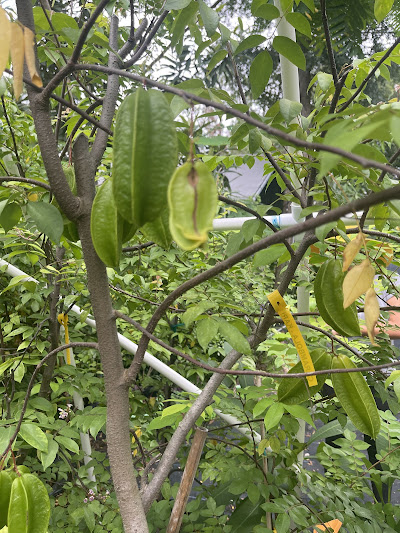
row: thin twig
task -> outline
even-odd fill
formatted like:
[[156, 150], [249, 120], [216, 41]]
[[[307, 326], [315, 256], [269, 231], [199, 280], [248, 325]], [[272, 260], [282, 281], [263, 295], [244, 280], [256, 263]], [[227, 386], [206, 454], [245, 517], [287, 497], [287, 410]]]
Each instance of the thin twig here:
[[[265, 224], [269, 229], [275, 233], [279, 231], [279, 229], [275, 227], [272, 223], [267, 220], [256, 211], [249, 207], [241, 203], [221, 195], [219, 195], [219, 200], [229, 205], [231, 205], [243, 210], [254, 216], [259, 220]], [[287, 249], [291, 256], [293, 256], [294, 252], [292, 247], [286, 239], [283, 243]]]
[[12, 182], [18, 182], [30, 184], [40, 187], [46, 190], [51, 191], [51, 187], [47, 184], [35, 179], [21, 177], [7, 176], [1, 176], [0, 179], [0, 183], [5, 182], [11, 181]]
[[327, 15], [326, 10], [326, 0], [321, 0], [321, 12], [324, 29], [326, 43], [329, 60], [334, 83], [335, 87], [337, 86], [338, 82], [338, 78], [335, 59], [332, 44]]
[[13, 144], [14, 150], [13, 149], [17, 162], [16, 162], [20, 175], [24, 177], [25, 175], [24, 169], [23, 169], [19, 155], [19, 152], [14, 132], [10, 121], [8, 115], [5, 103], [4, 96], [1, 96], [2, 105], [3, 109], [4, 116], [6, 120], [11, 136]]
[[232, 47], [229, 41], [227, 43], [227, 49], [229, 58], [232, 64], [234, 75], [242, 101], [244, 105], [247, 105], [247, 101], [240, 78], [236, 63], [234, 59], [233, 54]]
[[300, 203], [301, 207], [306, 207], [300, 195], [295, 188], [282, 169], [277, 163], [274, 157], [267, 151], [263, 150], [264, 154], [276, 172], [280, 177], [286, 186], [289, 191]]
[[339, 108], [338, 113], [346, 109], [362, 91], [371, 78], [375, 75], [375, 73], [384, 62], [391, 54], [400, 42], [400, 38], [399, 36], [390, 48], [389, 48], [379, 61], [377, 61], [375, 65], [368, 75], [364, 79], [360, 85], [350, 98]]
[[122, 248], [122, 252], [126, 253], [129, 252], [137, 251], [148, 248], [154, 245], [155, 243], [152, 241], [148, 241], [148, 242], [131, 246], [126, 247]]

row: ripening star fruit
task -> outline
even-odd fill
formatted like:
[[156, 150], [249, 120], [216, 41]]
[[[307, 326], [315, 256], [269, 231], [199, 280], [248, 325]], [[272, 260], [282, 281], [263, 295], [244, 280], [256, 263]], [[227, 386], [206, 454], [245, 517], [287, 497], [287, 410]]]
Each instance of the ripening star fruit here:
[[119, 265], [122, 243], [132, 238], [137, 228], [122, 218], [117, 210], [112, 192], [112, 180], [108, 180], [100, 186], [93, 202], [91, 214], [91, 234], [94, 247], [99, 257], [105, 265], [115, 268]]
[[318, 272], [314, 281], [314, 292], [317, 305], [321, 318], [339, 334], [345, 336], [360, 336], [360, 329], [356, 307], [354, 303], [345, 309], [343, 302], [344, 299], [342, 285], [345, 274], [342, 271], [342, 265], [339, 259], [329, 259], [320, 267]]
[[212, 174], [204, 163], [199, 161], [194, 163], [188, 162], [177, 169], [171, 179], [168, 189], [168, 201], [170, 213], [170, 230], [173, 238], [181, 249], [189, 251], [201, 246], [208, 240], [208, 233], [212, 228], [213, 219], [217, 210], [218, 194], [214, 178]]
[[113, 158], [113, 194], [118, 211], [123, 218], [140, 228], [147, 223], [151, 223], [161, 215], [167, 204], [167, 191], [168, 185], [177, 163], [177, 140], [175, 126], [168, 101], [163, 93], [157, 90], [145, 90], [139, 87], [135, 92], [126, 97], [119, 109], [117, 115], [114, 135]]
[[[380, 429], [380, 418], [374, 398], [370, 389], [361, 372], [352, 372], [350, 373], [335, 373], [331, 374], [331, 378], [334, 390], [337, 397], [344, 410], [352, 422], [359, 431], [370, 436], [375, 439]], [[357, 367], [350, 358], [341, 354], [332, 358], [332, 369], [352, 369]]]

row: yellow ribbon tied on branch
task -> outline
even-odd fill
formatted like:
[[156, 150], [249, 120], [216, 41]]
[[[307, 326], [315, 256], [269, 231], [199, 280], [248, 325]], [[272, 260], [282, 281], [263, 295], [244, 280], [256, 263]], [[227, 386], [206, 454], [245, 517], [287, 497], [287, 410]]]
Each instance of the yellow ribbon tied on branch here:
[[[303, 337], [292, 315], [287, 307], [285, 302], [278, 290], [276, 290], [268, 295], [268, 299], [274, 309], [279, 315], [283, 321], [291, 337], [299, 355], [304, 371], [305, 372], [314, 372], [315, 370], [313, 363]], [[316, 376], [307, 376], [307, 381], [309, 386], [314, 386], [318, 384]]]
[[[68, 320], [68, 315], [63, 314], [65, 313], [60, 313], [58, 316], [58, 322], [63, 325], [65, 332], [65, 343], [69, 345], [70, 339], [69, 341]], [[71, 349], [67, 347], [66, 352], [66, 356], [67, 364], [71, 365]]]

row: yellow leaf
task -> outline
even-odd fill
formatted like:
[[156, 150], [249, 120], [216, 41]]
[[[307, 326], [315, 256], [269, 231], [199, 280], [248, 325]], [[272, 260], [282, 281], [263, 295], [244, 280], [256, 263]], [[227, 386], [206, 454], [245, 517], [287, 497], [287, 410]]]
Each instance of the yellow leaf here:
[[349, 271], [343, 281], [343, 292], [344, 300], [343, 305], [345, 309], [350, 306], [353, 302], [363, 294], [370, 288], [374, 278], [375, 270], [370, 263], [369, 259], [365, 259], [362, 263], [356, 266]]
[[24, 45], [25, 59], [31, 79], [34, 85], [38, 87], [43, 87], [42, 81], [36, 69], [35, 44], [34, 33], [28, 28], [24, 26]]
[[8, 61], [9, 55], [11, 36], [11, 24], [8, 18], [4, 9], [0, 8], [0, 77], [1, 77], [6, 66]]
[[338, 533], [342, 525], [342, 522], [337, 519], [325, 523], [324, 525], [317, 525], [318, 531], [314, 529], [313, 533], [319, 533], [322, 531], [326, 531], [326, 526], [332, 529], [334, 533]]
[[150, 397], [149, 400], [149, 405], [152, 407], [154, 407], [156, 400], [156, 398], [154, 397]]
[[371, 288], [366, 291], [364, 310], [367, 330], [368, 336], [372, 344], [376, 345], [374, 338], [374, 330], [380, 315], [380, 309], [377, 297], [375, 292], [373, 288]]
[[24, 39], [23, 30], [21, 26], [17, 23], [11, 23], [11, 58], [13, 66], [13, 79], [14, 95], [16, 100], [18, 100], [22, 92], [23, 82], [24, 50]]
[[360, 250], [363, 245], [364, 241], [364, 235], [361, 231], [356, 237], [347, 244], [344, 250], [343, 255], [343, 269], [342, 267], [343, 272], [347, 271], [352, 262]]

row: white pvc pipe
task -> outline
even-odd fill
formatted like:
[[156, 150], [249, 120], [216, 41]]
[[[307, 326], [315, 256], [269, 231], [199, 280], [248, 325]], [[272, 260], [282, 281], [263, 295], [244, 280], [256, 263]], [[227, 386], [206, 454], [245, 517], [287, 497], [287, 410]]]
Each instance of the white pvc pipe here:
[[[221, 218], [213, 220], [213, 231], [221, 232], [235, 230], [240, 230], [244, 223], [250, 220], [256, 220], [256, 217], [233, 217], [231, 218]], [[297, 211], [301, 211], [301, 207], [296, 205], [294, 210], [293, 208], [291, 213], [282, 214], [280, 215], [268, 216], [262, 217], [267, 221], [271, 223], [278, 228], [282, 228], [292, 226], [299, 222]], [[356, 226], [358, 221], [353, 217], [344, 217], [340, 220], [347, 226]], [[371, 219], [367, 219], [365, 224], [374, 223]], [[313, 217], [317, 217], [317, 213], [313, 213]]]
[[[164, 376], [186, 392], [190, 392], [195, 394], [199, 394], [203, 391], [191, 383], [191, 382], [149, 353], [145, 351], [144, 362]], [[20, 282], [29, 281], [33, 281], [39, 283], [35, 279], [29, 276], [24, 272], [5, 261], [0, 259], [0, 266], [6, 266], [5, 273], [13, 277], [20, 276], [25, 276]], [[137, 349], [137, 345], [122, 335], [118, 333], [118, 337], [121, 347], [130, 353], [135, 354]], [[251, 441], [253, 437], [256, 443], [260, 442], [261, 438], [259, 434], [255, 432], [251, 433], [248, 428], [237, 426], [237, 430], [247, 437]], [[214, 409], [215, 413], [221, 418], [229, 424], [237, 424], [242, 422], [231, 415], [226, 414], [217, 409]], [[73, 305], [70, 311], [79, 316], [82, 314], [82, 310], [76, 305]], [[86, 317], [84, 322], [95, 329], [97, 325], [93, 319]]]

